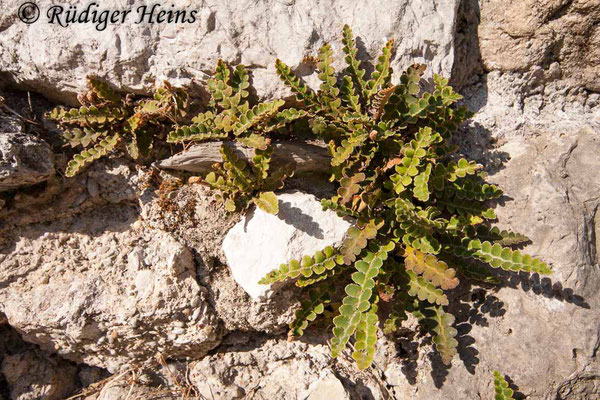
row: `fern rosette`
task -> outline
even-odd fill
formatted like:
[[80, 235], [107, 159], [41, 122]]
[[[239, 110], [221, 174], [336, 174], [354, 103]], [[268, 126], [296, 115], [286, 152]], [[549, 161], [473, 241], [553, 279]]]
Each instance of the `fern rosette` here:
[[356, 219], [340, 248], [326, 248], [314, 255], [285, 264], [261, 280], [265, 284], [291, 279], [299, 286], [307, 287], [308, 294], [290, 327], [290, 336], [301, 336], [310, 322], [325, 314], [326, 306], [334, 310], [331, 350], [334, 358], [353, 342], [352, 356], [361, 370], [372, 364], [379, 325], [388, 333], [394, 333], [411, 312], [433, 336], [433, 341], [444, 362], [450, 364], [457, 351], [455, 320], [446, 308], [451, 301], [446, 293], [459, 285], [459, 276], [491, 283], [496, 281], [491, 269], [482, 268], [482, 263], [507, 270], [547, 274], [550, 270], [546, 263], [511, 248], [528, 240], [524, 235], [499, 230], [492, 225], [496, 217], [488, 203], [502, 195], [500, 188], [486, 182], [480, 165], [456, 156], [449, 140], [456, 128], [472, 114], [456, 104], [461, 98], [442, 77], [435, 75], [433, 80], [435, 87], [431, 92], [424, 91], [419, 83], [425, 66], [415, 64], [401, 74], [397, 83], [393, 85], [391, 64], [393, 41], [386, 43], [369, 79], [357, 57], [356, 45], [350, 28], [345, 26], [343, 32], [343, 49], [348, 66], [340, 78], [332, 68], [332, 48], [327, 44], [320, 50], [317, 66], [321, 87], [316, 91], [304, 84], [283, 61], [277, 60], [276, 69], [282, 80], [295, 94], [303, 112], [314, 134], [328, 144], [331, 158], [332, 177], [339, 185], [336, 195], [322, 201], [323, 207]]

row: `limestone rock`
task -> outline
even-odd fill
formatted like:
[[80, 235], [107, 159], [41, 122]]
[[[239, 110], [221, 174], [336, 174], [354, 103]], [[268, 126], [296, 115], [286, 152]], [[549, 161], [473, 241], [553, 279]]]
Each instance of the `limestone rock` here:
[[[124, 23], [110, 24], [103, 30], [97, 31], [94, 24], [72, 24], [66, 27], [48, 23], [48, 8], [55, 3], [48, 0], [38, 1], [40, 16], [38, 22], [28, 25], [23, 23], [15, 16], [22, 1], [8, 0], [3, 3], [3, 14], [0, 18], [0, 69], [22, 88], [30, 89], [63, 102], [75, 102], [75, 95], [85, 88], [85, 75], [95, 75], [125, 89], [148, 93], [165, 78], [173, 84], [189, 86], [196, 82], [203, 82], [213, 70], [217, 59], [249, 65], [258, 96], [270, 98], [288, 93], [275, 75], [274, 60], [279, 57], [311, 82], [317, 84], [316, 76], [301, 60], [307, 55], [316, 55], [318, 48], [327, 42], [335, 46], [337, 70], [344, 65], [341, 55], [341, 28], [346, 23], [351, 24], [360, 40], [361, 57], [375, 58], [387, 39], [396, 38], [397, 47], [392, 66], [398, 73], [417, 60], [428, 63], [433, 71], [449, 75], [453, 61], [453, 38], [457, 2], [452, 0], [415, 3], [404, 0], [334, 0], [323, 3], [315, 0], [265, 1], [257, 2], [248, 0], [229, 2], [210, 0], [200, 4], [190, 1], [178, 2], [177, 9], [198, 12], [194, 23], [137, 23], [139, 16], [136, 6], [127, 6], [117, 1], [102, 2], [102, 10], [132, 10]], [[78, 12], [83, 12], [84, 5], [77, 5]], [[194, 87], [194, 94], [203, 93]]]
[[323, 211], [321, 204], [314, 196], [298, 192], [278, 194], [279, 212], [276, 216], [257, 208], [249, 213], [229, 231], [223, 242], [223, 249], [234, 280], [255, 300], [259, 300], [269, 291], [269, 285], [258, 284], [259, 280], [269, 272], [294, 259], [299, 260], [305, 255], [311, 255], [327, 246], [335, 246], [341, 243], [351, 223], [339, 217], [331, 210]]
[[34, 349], [13, 355], [7, 356], [2, 360], [2, 372], [9, 386], [11, 400], [62, 400], [72, 393], [75, 388], [76, 374], [76, 367], [56, 357], [47, 357]]
[[54, 174], [54, 156], [49, 146], [43, 141], [32, 135], [20, 132], [0, 132], [0, 191], [15, 189], [22, 186], [26, 186], [36, 184], [44, 181]]
[[39, 345], [44, 349], [59, 353], [65, 358], [114, 371], [130, 363], [143, 363], [159, 352], [170, 358], [200, 357], [219, 343], [222, 332], [219, 323], [206, 299], [206, 290], [197, 284], [193, 257], [189, 249], [179, 243], [169, 234], [134, 224], [137, 217], [135, 210], [127, 206], [110, 206], [73, 218], [68, 218], [49, 224], [35, 224], [13, 230], [13, 240], [4, 250], [0, 260], [1, 276], [0, 302], [10, 324], [21, 332], [25, 340]]
[[571, 81], [590, 90], [599, 91], [600, 87], [597, 77], [600, 70], [600, 4], [593, 0], [515, 0], [509, 1], [493, 0], [485, 2], [481, 5], [481, 23], [479, 27], [479, 39], [482, 59], [485, 67], [490, 70], [513, 71], [525, 71], [535, 66], [547, 66], [555, 62], [559, 63], [561, 74]]
[[[331, 361], [328, 347], [321, 336], [315, 344], [314, 337], [304, 342], [300, 341], [289, 342], [284, 339], [253, 338], [245, 340], [238, 335], [232, 335], [230, 341], [237, 340], [241, 342], [222, 345], [219, 349], [223, 351], [206, 357], [194, 365], [190, 372], [190, 381], [198, 390], [200, 395], [215, 400], [229, 400], [246, 398], [253, 394], [256, 398], [275, 399], [305, 399], [309, 396], [318, 396], [316, 388], [333, 389], [333, 393], [340, 395], [347, 391], [349, 398], [385, 398], [381, 388], [381, 382], [374, 373], [357, 371], [352, 365], [352, 360], [342, 357]], [[329, 399], [346, 399], [338, 396]], [[331, 378], [340, 380], [334, 384]]]

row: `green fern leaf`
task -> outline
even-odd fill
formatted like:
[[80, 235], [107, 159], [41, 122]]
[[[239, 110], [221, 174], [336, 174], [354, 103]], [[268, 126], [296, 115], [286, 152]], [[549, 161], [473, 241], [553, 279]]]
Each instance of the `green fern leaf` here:
[[263, 150], [263, 151], [267, 149], [271, 143], [270, 139], [264, 136], [257, 134], [252, 133], [252, 134], [238, 139], [238, 142], [243, 145], [248, 147], [252, 147], [256, 149]]
[[421, 201], [425, 202], [429, 200], [430, 194], [428, 186], [429, 179], [431, 172], [432, 168], [432, 164], [429, 163], [424, 171], [417, 175], [414, 180], [414, 184], [413, 193], [416, 198]]
[[247, 98], [249, 94], [248, 89], [250, 85], [249, 80], [249, 76], [246, 69], [243, 65], [238, 65], [234, 70], [231, 79], [231, 85], [234, 92], [239, 94], [242, 99]]
[[330, 246], [328, 246], [321, 251], [317, 251], [313, 257], [304, 256], [301, 262], [294, 260], [287, 264], [282, 264], [278, 269], [271, 272], [261, 279], [258, 283], [265, 284], [270, 284], [300, 277], [308, 278], [314, 275], [321, 275], [328, 271], [333, 270], [338, 265], [343, 263], [339, 253]]
[[119, 135], [115, 133], [115, 135], [104, 139], [91, 148], [86, 149], [74, 156], [74, 157], [68, 164], [65, 173], [66, 177], [71, 177], [77, 174], [83, 167], [107, 154], [117, 146], [119, 139]]
[[372, 220], [362, 227], [358, 226], [353, 226], [349, 228], [345, 240], [344, 240], [340, 249], [345, 264], [348, 265], [355, 261], [356, 257], [367, 245], [368, 241], [376, 237], [377, 231], [382, 225], [382, 223], [377, 223]]
[[366, 177], [364, 173], [359, 173], [349, 177], [345, 177], [340, 180], [340, 186], [337, 192], [340, 197], [341, 204], [347, 204], [360, 189], [360, 183], [364, 181]]
[[354, 264], [357, 271], [352, 274], [353, 283], [346, 286], [345, 291], [347, 295], [343, 300], [339, 310], [340, 314], [333, 319], [334, 326], [333, 331], [334, 336], [331, 340], [331, 347], [332, 357], [337, 357], [346, 345], [351, 336], [354, 334], [364, 314], [371, 308], [371, 298], [375, 283], [374, 279], [379, 273], [380, 268], [383, 264], [383, 259], [380, 253], [375, 254], [370, 251], [366, 257]]
[[286, 86], [288, 86], [296, 96], [299, 101], [303, 101], [305, 105], [311, 107], [316, 105], [316, 96], [313, 90], [303, 83], [287, 65], [277, 58], [275, 65], [277, 73]]
[[114, 91], [107, 83], [101, 80], [92, 77], [88, 77], [87, 82], [88, 86], [98, 98], [114, 103], [121, 103], [121, 96]]
[[389, 81], [391, 74], [390, 62], [394, 40], [390, 39], [383, 48], [382, 53], [378, 58], [378, 61], [372, 74], [371, 78], [367, 83], [365, 93], [365, 97], [368, 101], [378, 92], [380, 88], [385, 86]]
[[[319, 62], [316, 64], [319, 71], [318, 77], [323, 82], [320, 86], [321, 96], [322, 100], [327, 99], [336, 99], [339, 94], [339, 89], [336, 88], [336, 83], [337, 81], [334, 68], [332, 66], [332, 58], [333, 52], [330, 45], [326, 44], [319, 50]], [[330, 108], [334, 111], [337, 107]]]
[[334, 201], [327, 199], [322, 199], [321, 202], [323, 210], [332, 210], [336, 212], [338, 216], [342, 217], [349, 216], [356, 218], [359, 218], [359, 213], [345, 206], [340, 204], [336, 201]]
[[279, 210], [277, 197], [276, 197], [275, 193], [268, 191], [270, 192], [263, 192], [259, 194], [259, 196], [254, 198], [253, 201], [256, 205], [264, 211], [270, 214], [277, 215]]
[[449, 303], [447, 298], [441, 290], [436, 288], [433, 284], [429, 282], [422, 277], [409, 270], [406, 271], [410, 278], [408, 294], [411, 296], [416, 297], [422, 301], [427, 301], [432, 304], [443, 305], [448, 305]]
[[265, 124], [276, 115], [279, 109], [285, 102], [282, 100], [276, 100], [271, 102], [258, 104], [239, 117], [239, 122], [235, 126], [234, 134], [238, 136], [246, 132], [253, 127], [259, 127]]
[[332, 297], [336, 291], [335, 286], [333, 282], [328, 282], [318, 286], [314, 289], [310, 290], [307, 298], [301, 302], [301, 305], [300, 309], [296, 311], [294, 320], [289, 325], [290, 331], [288, 336], [298, 337], [302, 336], [309, 323], [315, 320], [317, 316], [323, 313], [326, 305], [330, 303]]
[[524, 271], [546, 275], [551, 273], [551, 268], [545, 263], [538, 259], [527, 255], [523, 255], [517, 250], [512, 250], [502, 246], [498, 243], [492, 245], [490, 242], [477, 240], [471, 240], [468, 244], [468, 250], [476, 257], [495, 268], [500, 268], [513, 271]]
[[494, 372], [494, 382], [495, 396], [495, 400], [514, 400], [514, 393], [512, 389], [510, 389], [508, 383], [502, 375], [496, 370]]
[[365, 70], [360, 68], [360, 62], [357, 57], [358, 50], [357, 50], [352, 31], [348, 25], [344, 25], [343, 30], [343, 37], [342, 41], [343, 45], [343, 50], [346, 55], [345, 60], [348, 66], [347, 70], [351, 78], [366, 102], [368, 98], [366, 91], [367, 91], [367, 83], [363, 78], [365, 74]]
[[458, 343], [455, 338], [457, 335], [457, 331], [453, 326], [455, 319], [453, 315], [445, 312], [441, 307], [434, 307], [435, 313], [433, 318], [437, 325], [433, 329], [435, 334], [433, 341], [445, 365], [451, 365], [452, 360], [457, 353], [457, 347]]
[[87, 147], [96, 142], [101, 138], [107, 137], [108, 130], [99, 130], [91, 129], [84, 127], [83, 129], [75, 128], [68, 130], [63, 131], [62, 135], [64, 139], [68, 141], [71, 147], [76, 147], [78, 146]]
[[454, 269], [448, 267], [448, 265], [443, 261], [438, 260], [434, 255], [428, 255], [417, 250], [409, 246], [406, 246], [404, 255], [406, 268], [419, 275], [421, 275], [435, 286], [447, 290], [455, 288], [459, 282], [455, 276], [456, 272]]
[[512, 389], [508, 387], [508, 384], [500, 372], [494, 370], [494, 395], [495, 393], [494, 400], [514, 400], [514, 393]]
[[354, 350], [352, 354], [353, 359], [356, 361], [358, 369], [363, 370], [369, 367], [372, 363], [375, 351], [375, 346], [377, 339], [377, 332], [379, 319], [377, 313], [377, 307], [374, 303], [368, 313], [363, 313], [357, 327], [355, 335], [356, 341], [354, 345]]

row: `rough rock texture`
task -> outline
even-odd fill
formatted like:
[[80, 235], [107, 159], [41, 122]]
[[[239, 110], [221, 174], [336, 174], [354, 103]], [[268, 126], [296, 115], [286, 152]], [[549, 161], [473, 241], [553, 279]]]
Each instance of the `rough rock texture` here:
[[23, 186], [33, 185], [44, 181], [54, 174], [54, 156], [49, 146], [43, 141], [32, 135], [21, 132], [12, 132], [0, 131], [0, 191], [10, 190]]
[[2, 253], [12, 253], [12, 257], [1, 256], [2, 282], [0, 292], [0, 301], [10, 324], [20, 331], [25, 339], [74, 361], [107, 368], [114, 371], [124, 364], [144, 362], [159, 351], [169, 357], [200, 357], [219, 343], [221, 333], [220, 325], [206, 299], [206, 291], [197, 284], [192, 253], [166, 233], [136, 225], [136, 214], [129, 206], [115, 206], [101, 209], [74, 219], [65, 219], [45, 226], [33, 225], [13, 232], [15, 241]]
[[72, 393], [75, 387], [75, 379], [77, 368], [73, 365], [65, 362], [56, 357], [49, 358], [42, 355], [37, 351], [29, 350], [18, 354], [8, 356], [3, 359], [1, 371], [7, 381], [9, 387], [11, 400], [62, 400]]
[[258, 208], [254, 209], [228, 232], [223, 243], [223, 249], [234, 279], [254, 300], [258, 301], [267, 294], [271, 286], [257, 283], [261, 278], [284, 263], [289, 263], [292, 259], [299, 260], [305, 255], [311, 255], [327, 246], [339, 246], [351, 224], [350, 222], [339, 217], [331, 210], [323, 211], [320, 201], [311, 195], [298, 192], [278, 194], [279, 212], [276, 216], [268, 213]]
[[600, 65], [600, 4], [595, 0], [490, 0], [481, 5], [481, 24], [479, 28], [480, 49], [484, 65], [488, 70], [517, 71], [525, 71], [535, 66], [546, 67], [556, 62], [560, 65], [560, 72], [569, 80], [576, 82], [588, 89], [600, 91], [600, 84], [597, 78]]
[[[195, 81], [203, 81], [212, 70], [218, 58], [250, 66], [258, 96], [271, 97], [285, 92], [274, 72], [274, 59], [280, 58], [294, 68], [302, 66], [301, 75], [310, 75], [312, 71], [301, 62], [305, 55], [314, 55], [322, 44], [330, 41], [341, 54], [340, 38], [342, 25], [351, 24], [360, 38], [361, 52], [375, 58], [387, 38], [396, 37], [398, 46], [392, 65], [397, 72], [416, 60], [430, 63], [434, 71], [449, 74], [453, 61], [453, 36], [457, 2], [452, 0], [414, 3], [403, 0], [377, 0], [366, 2], [359, 0], [333, 0], [318, 2], [313, 0], [269, 1], [256, 2], [248, 0], [229, 2], [210, 0], [199, 4], [189, 1], [177, 2], [177, 9], [199, 10], [194, 24], [136, 24], [139, 17], [136, 8], [117, 1], [103, 2], [102, 9], [133, 10], [124, 24], [111, 24], [99, 33], [92, 24], [77, 24], [66, 27], [47, 23], [47, 8], [54, 3], [48, 0], [36, 2], [41, 11], [40, 20], [28, 26], [15, 17], [21, 1], [9, 0], [3, 3], [3, 14], [0, 18], [0, 70], [19, 85], [59, 100], [73, 102], [77, 93], [85, 88], [85, 75], [94, 74], [128, 90], [149, 92], [157, 82], [167, 79], [173, 84], [189, 86]], [[72, 1], [81, 12], [84, 5]]]
[[[309, 396], [313, 399], [318, 399], [317, 387], [335, 376], [343, 382], [354, 399], [366, 398], [371, 399], [385, 398], [386, 390], [381, 386], [381, 381], [370, 371], [361, 373], [352, 368], [352, 361], [345, 357], [335, 361], [330, 360], [328, 345], [319, 343], [288, 342], [284, 339], [262, 339], [247, 341], [239, 337], [230, 339], [243, 341], [241, 343], [222, 346], [216, 354], [206, 357], [194, 365], [190, 373], [190, 379], [203, 397], [218, 400], [241, 399], [250, 397], [269, 399], [305, 399]], [[339, 385], [335, 385], [337, 394], [345, 393], [344, 386], [340, 391]], [[330, 397], [331, 400], [343, 399], [345, 397]]]

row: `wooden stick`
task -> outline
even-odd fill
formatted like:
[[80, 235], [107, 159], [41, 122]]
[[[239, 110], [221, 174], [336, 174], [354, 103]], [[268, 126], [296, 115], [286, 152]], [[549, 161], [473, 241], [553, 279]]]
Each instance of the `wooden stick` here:
[[[235, 142], [219, 142], [208, 142], [194, 145], [188, 149], [169, 158], [155, 162], [153, 165], [158, 168], [201, 173], [210, 172], [212, 164], [223, 162], [219, 149], [223, 143], [233, 149], [240, 158], [249, 161], [254, 155], [254, 149]], [[329, 171], [330, 165], [330, 157], [326, 148], [321, 146], [300, 141], [282, 141], [273, 144], [274, 150], [271, 161], [273, 169], [291, 163], [295, 168], [295, 174], [325, 173]]]

